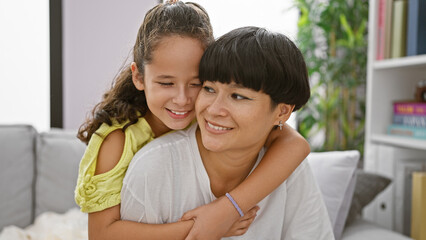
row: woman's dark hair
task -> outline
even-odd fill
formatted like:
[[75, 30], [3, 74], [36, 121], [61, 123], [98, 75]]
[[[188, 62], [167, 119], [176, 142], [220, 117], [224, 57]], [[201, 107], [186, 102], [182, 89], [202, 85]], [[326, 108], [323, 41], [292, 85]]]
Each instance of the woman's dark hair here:
[[[139, 29], [133, 51], [133, 61], [136, 63], [139, 73], [144, 74], [144, 66], [152, 61], [152, 52], [163, 37], [176, 35], [198, 39], [206, 48], [214, 40], [212, 29], [209, 17], [206, 11], [199, 5], [194, 3], [177, 1], [172, 1], [159, 4], [147, 12], [143, 22]], [[100, 126], [104, 123], [112, 125], [114, 120], [120, 123], [130, 121], [122, 130], [135, 123], [149, 111], [144, 91], [137, 90], [132, 81], [132, 74], [130, 66], [126, 66], [118, 75], [112, 84], [111, 89], [104, 94], [101, 102], [97, 104], [91, 112], [90, 117], [80, 126], [77, 137], [87, 144], [92, 136]]]
[[274, 107], [279, 103], [295, 105], [293, 112], [302, 107], [308, 100], [310, 96], [310, 88], [308, 78], [307, 68], [302, 54], [292, 41], [282, 34], [269, 31], [263, 28], [253, 27], [243, 27], [231, 31], [221, 37], [207, 48], [201, 60], [199, 76], [201, 81], [217, 81], [223, 83], [229, 83], [234, 82], [248, 88], [268, 94], [271, 98]]

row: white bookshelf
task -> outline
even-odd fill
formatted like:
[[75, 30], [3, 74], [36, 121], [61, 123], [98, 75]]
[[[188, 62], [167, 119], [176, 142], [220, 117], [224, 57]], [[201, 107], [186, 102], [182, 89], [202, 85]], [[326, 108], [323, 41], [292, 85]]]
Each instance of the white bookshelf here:
[[369, 205], [365, 209], [363, 213], [364, 217], [384, 227], [407, 234], [407, 230], [409, 222], [403, 220], [405, 212], [400, 210], [402, 195], [402, 189], [398, 186], [403, 186], [401, 178], [396, 177], [400, 174], [399, 170], [404, 162], [413, 160], [426, 162], [426, 140], [415, 139], [407, 137], [393, 136], [386, 133], [387, 127], [392, 123], [393, 107], [392, 103], [396, 101], [414, 99], [415, 85], [418, 81], [426, 79], [426, 55], [413, 56], [400, 58], [380, 60], [376, 60], [376, 48], [377, 18], [378, 0], [370, 0], [369, 13], [368, 65], [367, 70], [366, 121], [365, 141], [364, 170], [375, 172], [387, 176], [393, 180], [392, 184]]

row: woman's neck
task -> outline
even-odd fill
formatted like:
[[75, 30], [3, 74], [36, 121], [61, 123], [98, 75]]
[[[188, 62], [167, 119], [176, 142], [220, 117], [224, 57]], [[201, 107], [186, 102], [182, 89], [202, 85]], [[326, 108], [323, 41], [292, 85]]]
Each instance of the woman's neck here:
[[197, 128], [196, 135], [198, 147], [205, 168], [209, 177], [212, 191], [215, 196], [218, 197], [223, 195], [238, 186], [249, 174], [255, 165], [260, 149], [252, 149], [218, 152], [214, 152], [210, 151], [203, 146], [200, 132]]

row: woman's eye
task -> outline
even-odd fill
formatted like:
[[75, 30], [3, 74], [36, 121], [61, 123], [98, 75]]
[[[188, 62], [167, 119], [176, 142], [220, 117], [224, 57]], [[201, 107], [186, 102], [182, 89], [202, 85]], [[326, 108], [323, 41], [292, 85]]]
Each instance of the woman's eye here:
[[204, 91], [205, 91], [209, 93], [214, 93], [214, 89], [210, 87], [206, 86], [203, 87]]
[[231, 97], [237, 100], [245, 100], [243, 99], [251, 100], [251, 99], [242, 95], [234, 93], [235, 94], [230, 95], [233, 96]]

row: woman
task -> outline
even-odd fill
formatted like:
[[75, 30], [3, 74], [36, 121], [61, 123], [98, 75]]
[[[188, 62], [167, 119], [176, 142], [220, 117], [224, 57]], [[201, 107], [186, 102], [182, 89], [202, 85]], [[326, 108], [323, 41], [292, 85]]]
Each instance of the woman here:
[[[309, 86], [305, 63], [300, 52], [294, 44], [284, 35], [253, 27], [245, 27], [229, 32], [208, 47], [202, 58], [200, 65], [200, 79], [203, 83], [203, 88], [198, 96], [195, 109], [198, 122], [185, 131], [178, 131], [156, 139], [136, 154], [130, 165], [123, 182], [121, 212], [122, 219], [155, 224], [174, 224], [186, 211], [213, 201], [219, 196], [226, 194], [229, 199], [229, 204], [239, 212], [239, 206], [227, 193], [240, 184], [253, 170], [263, 156], [269, 133], [277, 126], [288, 120], [292, 112], [304, 105], [309, 97]], [[245, 234], [243, 239], [334, 239], [326, 209], [314, 179], [307, 163], [303, 162], [289, 178], [259, 204], [260, 208], [256, 219]], [[180, 229], [172, 234], [177, 239], [185, 239], [187, 232]], [[158, 233], [148, 232], [147, 239]], [[161, 238], [161, 232], [156, 236]], [[215, 236], [211, 239], [223, 237]]]

